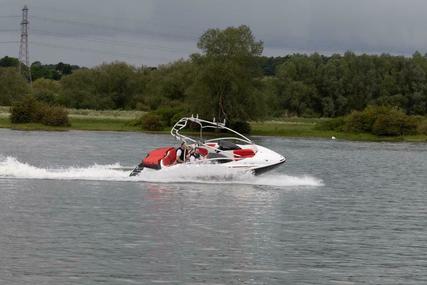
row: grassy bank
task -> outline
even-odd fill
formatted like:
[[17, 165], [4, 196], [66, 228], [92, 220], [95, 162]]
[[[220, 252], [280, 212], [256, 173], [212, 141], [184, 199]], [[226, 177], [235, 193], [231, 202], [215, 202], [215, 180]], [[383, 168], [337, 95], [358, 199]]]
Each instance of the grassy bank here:
[[[76, 110], [70, 109], [69, 112], [71, 127], [51, 127], [40, 124], [11, 124], [9, 120], [9, 107], [0, 107], [0, 128], [7, 128], [19, 130], [36, 130], [57, 131], [78, 130], [101, 131], [143, 131], [142, 129], [131, 125], [130, 122], [144, 113], [136, 111], [105, 111], [83, 110]], [[331, 138], [333, 136], [339, 139], [358, 141], [389, 141], [396, 142], [400, 141], [417, 142], [427, 142], [427, 135], [422, 135], [395, 137], [380, 137], [366, 133], [349, 133], [319, 130], [315, 127], [320, 123], [329, 119], [307, 118], [289, 118], [281, 120], [260, 122], [252, 122], [252, 135], [267, 135], [272, 136], [295, 137]]]
[[31, 123], [25, 124], [11, 124], [9, 120], [9, 107], [0, 107], [0, 128], [8, 128], [18, 130], [25, 130], [29, 131], [34, 130], [59, 131], [76, 130], [103, 131], [142, 131], [140, 128], [132, 126], [129, 123], [136, 118], [140, 117], [145, 112], [137, 111], [120, 111], [112, 110], [102, 111], [79, 109], [81, 110], [73, 109], [68, 109], [71, 127], [53, 127], [40, 124]]
[[396, 137], [382, 137], [367, 133], [353, 133], [330, 131], [319, 130], [315, 127], [321, 122], [330, 119], [302, 118], [289, 118], [284, 120], [276, 121], [254, 122], [251, 123], [253, 135], [264, 135], [273, 136], [294, 137], [330, 138], [334, 136], [337, 139], [356, 141], [380, 141], [399, 142], [403, 141], [410, 142], [427, 142], [427, 135], [416, 135]]

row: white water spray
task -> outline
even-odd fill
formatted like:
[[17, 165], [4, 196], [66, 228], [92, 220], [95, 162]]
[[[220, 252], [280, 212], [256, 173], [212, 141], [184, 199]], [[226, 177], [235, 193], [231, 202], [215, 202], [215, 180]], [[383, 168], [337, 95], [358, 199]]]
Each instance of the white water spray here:
[[263, 185], [280, 187], [303, 186], [323, 186], [322, 180], [309, 176], [292, 176], [280, 174], [268, 174], [261, 176], [255, 176], [249, 173], [223, 167], [216, 165], [202, 165], [195, 167], [184, 166], [158, 171], [142, 172], [139, 176], [133, 177], [129, 177], [130, 171], [125, 171], [120, 164], [102, 165], [95, 164], [89, 167], [40, 168], [19, 161], [13, 157], [2, 158], [0, 155], [0, 178], [29, 179], [72, 180], [114, 181], [135, 181], [165, 183], [199, 183], [222, 184], [236, 184]]

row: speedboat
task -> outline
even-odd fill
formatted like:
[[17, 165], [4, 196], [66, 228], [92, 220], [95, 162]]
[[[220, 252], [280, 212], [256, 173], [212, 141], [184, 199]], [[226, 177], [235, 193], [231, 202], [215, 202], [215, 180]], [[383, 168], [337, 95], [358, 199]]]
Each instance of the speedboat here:
[[[177, 148], [170, 146], [158, 148], [150, 151], [137, 167], [130, 174], [130, 176], [136, 176], [143, 172], [169, 170], [183, 166], [190, 167], [197, 167], [208, 164], [214, 164], [218, 166], [250, 172], [256, 175], [264, 173], [286, 162], [285, 157], [265, 147], [258, 145], [242, 134], [226, 126], [225, 122], [209, 121], [201, 119], [197, 116], [183, 117], [173, 126], [170, 132], [172, 136], [181, 142], [181, 146], [185, 146], [183, 150], [185, 159], [179, 163], [177, 161]], [[204, 138], [207, 132], [212, 137], [208, 139]], [[190, 160], [190, 154], [195, 156]]]

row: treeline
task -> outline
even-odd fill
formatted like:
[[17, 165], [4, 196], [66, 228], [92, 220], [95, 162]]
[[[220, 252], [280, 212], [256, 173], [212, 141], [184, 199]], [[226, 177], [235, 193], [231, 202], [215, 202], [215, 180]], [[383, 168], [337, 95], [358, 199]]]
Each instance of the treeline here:
[[353, 110], [362, 110], [369, 105], [385, 105], [398, 107], [408, 114], [423, 115], [427, 114], [427, 56], [416, 53], [410, 58], [401, 56], [381, 55], [358, 55], [348, 52], [343, 55], [324, 56], [317, 54], [309, 55], [293, 55], [283, 59], [283, 63], [277, 66], [274, 76], [264, 79], [268, 81], [269, 90], [277, 102], [276, 115], [284, 112], [291, 115], [332, 117], [341, 116], [349, 113]]
[[[82, 68], [77, 65], [73, 65], [60, 62], [57, 64], [43, 64], [39, 61], [31, 63], [31, 74], [32, 80], [36, 80], [40, 78], [55, 80], [61, 80], [62, 76], [71, 74], [73, 71]], [[9, 67], [18, 68], [19, 62], [17, 58], [6, 56], [0, 59], [0, 68], [4, 68]], [[23, 74], [27, 77], [29, 74]]]
[[327, 56], [316, 54], [309, 55], [297, 54], [280, 57], [262, 57], [263, 43], [256, 40], [247, 25], [223, 30], [212, 29], [203, 34], [198, 43], [201, 53], [190, 55], [189, 59], [155, 67], [137, 67], [121, 62], [108, 63], [91, 68], [82, 68], [61, 63], [54, 65], [43, 65], [38, 62], [31, 65], [33, 77], [32, 89], [16, 70], [17, 60], [12, 58], [0, 59], [0, 105], [9, 105], [26, 94], [32, 93], [36, 99], [51, 105], [61, 105], [72, 108], [103, 109], [132, 109], [171, 114], [181, 114], [198, 113], [204, 117], [243, 121], [289, 116], [324, 117], [337, 117], [349, 114], [353, 111], [360, 111], [371, 105], [396, 107], [408, 115], [427, 115], [427, 56], [416, 53], [411, 57], [384, 55], [357, 55], [351, 52]]

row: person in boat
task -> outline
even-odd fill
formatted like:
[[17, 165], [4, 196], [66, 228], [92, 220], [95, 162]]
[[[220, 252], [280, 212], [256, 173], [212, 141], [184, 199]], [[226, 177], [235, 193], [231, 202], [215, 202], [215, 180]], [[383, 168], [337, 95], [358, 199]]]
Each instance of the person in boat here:
[[193, 148], [190, 152], [189, 161], [192, 162], [193, 162], [200, 159], [200, 154], [198, 153], [196, 147], [194, 150]]
[[185, 142], [182, 142], [180, 146], [180, 147], [177, 148], [176, 153], [176, 163], [184, 163], [186, 161], [187, 157], [186, 157], [188, 153], [187, 151], [188, 147]]

